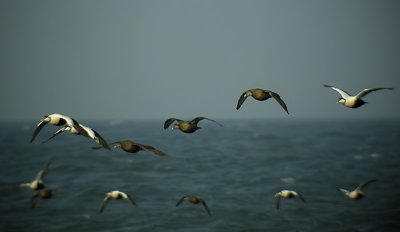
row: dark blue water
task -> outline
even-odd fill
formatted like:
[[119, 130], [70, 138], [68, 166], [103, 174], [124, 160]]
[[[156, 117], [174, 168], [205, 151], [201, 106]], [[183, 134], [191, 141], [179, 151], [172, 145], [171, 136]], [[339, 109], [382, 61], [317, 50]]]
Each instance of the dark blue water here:
[[[241, 231], [398, 231], [400, 227], [400, 157], [400, 120], [311, 120], [287, 119], [281, 120], [220, 120], [224, 127], [205, 121], [199, 122], [203, 129], [193, 134], [184, 134], [175, 130], [163, 130], [163, 120], [125, 122], [87, 121], [82, 123], [94, 128], [109, 142], [127, 139], [153, 146], [169, 154], [169, 157], [160, 157], [144, 152], [132, 154], [116, 149], [112, 151], [90, 149], [97, 144], [86, 138], [65, 133], [44, 144], [40, 144], [57, 129], [53, 126], [45, 126], [33, 144], [28, 144], [37, 122], [0, 123], [1, 163], [0, 174], [0, 231]], [[30, 201], [33, 191], [19, 187], [19, 184], [33, 180], [40, 169], [49, 161], [53, 162], [45, 179], [48, 187], [55, 190], [54, 197], [47, 200], [39, 200], [35, 209], [30, 209]], [[133, 196], [137, 202], [137, 208], [122, 200], [111, 201], [102, 214], [98, 212], [105, 193], [113, 190], [120, 190]], [[365, 188], [366, 197], [358, 202], [347, 199], [336, 188], [354, 189], [359, 183], [371, 179], [379, 179]], [[274, 194], [283, 189], [295, 190], [303, 194], [307, 203], [294, 199], [283, 200], [278, 211], [274, 204]], [[210, 218], [201, 206], [184, 202], [178, 207], [174, 206], [181, 196], [188, 194], [197, 195], [206, 201], [212, 213]]]

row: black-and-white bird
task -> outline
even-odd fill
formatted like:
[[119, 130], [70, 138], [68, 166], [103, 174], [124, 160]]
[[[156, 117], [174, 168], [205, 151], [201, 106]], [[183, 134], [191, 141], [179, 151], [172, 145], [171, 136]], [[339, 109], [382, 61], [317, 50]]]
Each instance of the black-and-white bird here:
[[131, 204], [136, 206], [136, 203], [133, 198], [129, 195], [125, 193], [120, 191], [115, 190], [107, 193], [106, 192], [106, 196], [103, 201], [101, 207], [99, 211], [99, 213], [102, 213], [105, 208], [110, 200], [120, 199], [124, 199], [130, 202]]
[[37, 125], [32, 137], [30, 141], [30, 143], [32, 143], [38, 134], [45, 125], [49, 123], [50, 124], [56, 126], [67, 126], [72, 128], [77, 131], [83, 132], [83, 129], [80, 127], [78, 122], [74, 119], [64, 115], [56, 113], [44, 116], [41, 120]]
[[51, 162], [47, 163], [43, 169], [39, 171], [35, 179], [32, 181], [28, 183], [26, 183], [20, 184], [21, 187], [25, 187], [30, 189], [33, 190], [39, 190], [44, 188], [45, 187], [44, 182], [44, 177], [46, 174], [48, 170], [51, 163], [49, 163]]
[[176, 207], [180, 205], [184, 200], [188, 201], [194, 204], [198, 204], [201, 203], [208, 214], [210, 216], [211, 216], [211, 212], [204, 200], [196, 196], [192, 195], [187, 195], [185, 196], [184, 196], [177, 202]]
[[270, 90], [266, 90], [258, 88], [254, 88], [256, 89], [249, 89], [242, 93], [238, 101], [236, 109], [238, 110], [246, 99], [250, 96], [259, 101], [264, 101], [270, 98], [272, 98], [276, 100], [285, 111], [289, 114], [287, 107], [285, 103], [281, 98], [280, 95]]
[[201, 129], [202, 128], [197, 125], [201, 120], [208, 120], [213, 122], [219, 125], [219, 126], [223, 126], [222, 125], [214, 120], [210, 119], [209, 118], [200, 116], [201, 117], [197, 117], [189, 121], [187, 121], [175, 118], [171, 118], [167, 119], [164, 123], [164, 129], [167, 129], [172, 123], [176, 121], [177, 122], [173, 125], [172, 129], [178, 129], [185, 133], [192, 133], [199, 129]]
[[82, 135], [95, 141], [96, 143], [109, 150], [111, 150], [111, 149], [108, 144], [101, 136], [98, 132], [93, 129], [78, 123], [80, 129], [79, 131], [74, 127], [72, 127], [68, 125], [66, 125], [58, 130], [49, 138], [45, 141], [42, 143], [44, 143], [50, 140], [59, 134], [65, 131], [69, 131], [71, 134], [78, 135]]
[[353, 96], [341, 89], [328, 85], [324, 85], [324, 87], [327, 87], [332, 89], [338, 92], [338, 93], [342, 96], [338, 98], [337, 103], [340, 103], [349, 108], [357, 108], [367, 103], [368, 102], [363, 101], [362, 98], [363, 97], [370, 93], [375, 91], [387, 89], [388, 90], [393, 90], [393, 88], [368, 88], [363, 90], [356, 95]]
[[338, 188], [337, 190], [343, 193], [344, 193], [345, 196], [352, 200], [358, 200], [364, 197], [365, 195], [363, 191], [363, 188], [367, 186], [369, 184], [378, 180], [374, 179], [373, 180], [369, 180], [365, 182], [360, 183], [355, 190], [351, 191], [344, 189]]
[[283, 190], [275, 194], [275, 204], [277, 209], [281, 208], [280, 207], [280, 202], [281, 198], [288, 199], [292, 198], [297, 197], [305, 203], [306, 202], [303, 196], [299, 193], [295, 191], [287, 190]]

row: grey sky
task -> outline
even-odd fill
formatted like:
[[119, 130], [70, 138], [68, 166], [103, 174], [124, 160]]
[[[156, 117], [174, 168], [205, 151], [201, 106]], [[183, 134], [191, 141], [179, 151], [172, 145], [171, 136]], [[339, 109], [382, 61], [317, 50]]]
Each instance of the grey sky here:
[[[1, 80], [0, 91], [1, 119], [40, 119], [43, 115], [55, 112], [86, 119], [134, 119], [151, 118], [164, 119], [168, 117], [189, 118], [200, 115], [216, 118], [362, 117], [399, 117], [400, 84], [400, 1], [339, 0], [335, 1], [314, 0], [304, 1], [235, 1], [231, 0], [189, 1], [155, 1], [151, 0], [135, 1], [11, 1], [0, 1], [0, 72]], [[371, 94], [364, 98], [369, 104], [353, 111], [335, 103], [339, 94], [321, 86], [328, 83], [354, 93], [368, 87], [395, 87], [396, 91], [379, 91]], [[279, 93], [288, 106], [290, 116], [286, 114], [275, 101], [257, 102], [249, 98], [238, 112], [235, 108], [238, 98], [244, 90], [256, 87], [270, 89]]]

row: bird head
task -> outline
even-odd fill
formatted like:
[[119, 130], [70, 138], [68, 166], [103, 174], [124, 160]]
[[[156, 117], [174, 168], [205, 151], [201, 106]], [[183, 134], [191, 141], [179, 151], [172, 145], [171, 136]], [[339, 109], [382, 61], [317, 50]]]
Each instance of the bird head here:
[[340, 103], [344, 104], [345, 103], [345, 99], [341, 97], [339, 98], [338, 99], [336, 103]]

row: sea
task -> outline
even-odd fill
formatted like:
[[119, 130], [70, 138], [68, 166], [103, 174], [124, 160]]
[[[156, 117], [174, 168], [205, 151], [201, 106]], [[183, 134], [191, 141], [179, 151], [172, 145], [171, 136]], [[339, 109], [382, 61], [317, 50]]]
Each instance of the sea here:
[[[89, 232], [124, 231], [201, 232], [216, 231], [220, 232], [303, 231], [351, 232], [362, 231], [400, 231], [400, 119], [220, 119], [221, 126], [205, 119], [198, 124], [203, 128], [192, 134], [185, 134], [178, 130], [163, 129], [164, 120], [102, 120], [86, 120], [82, 123], [94, 129], [109, 143], [121, 140], [130, 140], [155, 147], [169, 155], [161, 157], [148, 152], [128, 153], [120, 149], [91, 149], [97, 145], [92, 139], [64, 132], [45, 143], [41, 143], [58, 130], [56, 126], [46, 125], [33, 142], [29, 142], [38, 121], [0, 122], [0, 231], [44, 231]], [[47, 189], [53, 189], [53, 197], [49, 199], [38, 199], [35, 208], [31, 208], [31, 199], [35, 192], [19, 185], [33, 180], [41, 169], [51, 162], [44, 180]], [[103, 212], [99, 211], [106, 193], [115, 190], [126, 192], [137, 202], [136, 207], [123, 199], [110, 201]], [[356, 201], [348, 199], [338, 188], [353, 190], [362, 182], [374, 179], [378, 180], [364, 187], [365, 198]], [[297, 198], [282, 199], [279, 210], [275, 204], [275, 194], [282, 190], [292, 190], [301, 194], [306, 202]], [[211, 212], [210, 217], [201, 205], [185, 201], [176, 207], [177, 200], [186, 195], [194, 195], [205, 201]]]

